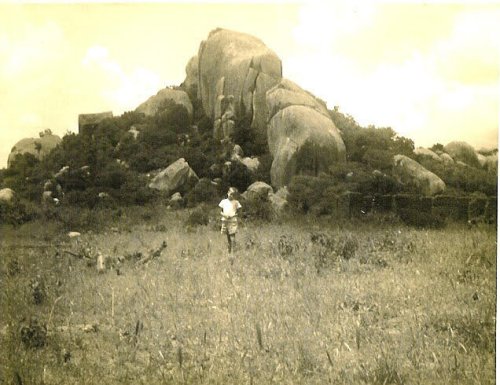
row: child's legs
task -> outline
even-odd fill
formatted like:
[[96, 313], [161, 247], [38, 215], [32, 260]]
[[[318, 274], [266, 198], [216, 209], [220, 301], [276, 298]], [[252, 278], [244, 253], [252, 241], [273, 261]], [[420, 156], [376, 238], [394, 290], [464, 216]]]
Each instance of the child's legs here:
[[232, 250], [232, 246], [231, 235], [228, 233], [226, 233], [227, 237], [228, 247], [228, 251], [231, 252]]
[[227, 236], [228, 242], [228, 251], [231, 252], [234, 250], [235, 244], [235, 234], [229, 234], [228, 232]]

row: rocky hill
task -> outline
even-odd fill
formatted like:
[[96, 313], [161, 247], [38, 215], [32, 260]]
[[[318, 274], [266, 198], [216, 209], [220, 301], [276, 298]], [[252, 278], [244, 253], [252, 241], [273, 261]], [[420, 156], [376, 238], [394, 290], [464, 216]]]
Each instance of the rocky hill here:
[[111, 112], [79, 115], [79, 134], [67, 134], [62, 140], [48, 131], [35, 138], [24, 139], [16, 144], [10, 156], [8, 169], [0, 171], [0, 188], [11, 188], [20, 196], [35, 201], [48, 192], [64, 203], [94, 205], [104, 196], [122, 204], [143, 204], [158, 195], [182, 194], [183, 203], [196, 204], [224, 194], [227, 186], [235, 186], [242, 192], [264, 181], [268, 186], [263, 190], [276, 192], [276, 199], [288, 196], [287, 190], [304, 211], [311, 209], [310, 197], [314, 196], [321, 213], [332, 205], [330, 197], [349, 192], [364, 194], [384, 194], [407, 193], [427, 195], [480, 193], [491, 196], [496, 195], [498, 151], [477, 151], [465, 142], [452, 142], [444, 146], [438, 143], [431, 148], [415, 148], [412, 139], [402, 137], [389, 127], [361, 127], [351, 116], [343, 114], [336, 108], [329, 110], [323, 101], [290, 80], [282, 77], [282, 63], [278, 56], [257, 38], [243, 33], [217, 28], [201, 43], [197, 54], [187, 62], [185, 79], [181, 85], [161, 89], [130, 112], [115, 117]]
[[207, 39], [201, 43], [197, 56], [190, 60], [186, 70], [187, 76], [184, 83], [195, 90], [205, 112], [213, 121], [213, 134], [216, 139], [224, 141], [232, 141], [236, 121], [244, 119], [251, 121], [250, 129], [265, 136], [273, 159], [271, 170], [271, 182], [275, 188], [287, 185], [295, 174], [305, 172], [317, 175], [320, 171], [325, 171], [335, 162], [344, 162], [346, 158], [344, 144], [339, 132], [329, 115], [325, 105], [309, 93], [287, 79], [282, 78], [282, 64], [277, 55], [258, 39], [246, 34], [223, 29], [216, 29], [210, 33]]

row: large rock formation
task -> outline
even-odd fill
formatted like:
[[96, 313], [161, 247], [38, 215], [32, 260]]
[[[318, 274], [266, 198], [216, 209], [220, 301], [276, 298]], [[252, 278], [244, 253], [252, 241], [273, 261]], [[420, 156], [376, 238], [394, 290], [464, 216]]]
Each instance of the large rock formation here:
[[[216, 122], [223, 116], [227, 108], [234, 108], [234, 114], [238, 117], [248, 117], [252, 119], [252, 128], [259, 130], [266, 130], [267, 112], [265, 97], [266, 91], [279, 82], [282, 74], [281, 61], [261, 40], [247, 34], [221, 29], [216, 29], [210, 33], [206, 41], [201, 43], [198, 55], [198, 95], [201, 100], [205, 113]], [[225, 98], [233, 96], [233, 103], [224, 103]], [[195, 66], [191, 64], [191, 70]]]
[[251, 129], [267, 138], [270, 152], [273, 157], [271, 176], [272, 185], [277, 188], [287, 185], [296, 173], [306, 173], [315, 175], [327, 169], [332, 163], [345, 160], [345, 146], [336, 127], [330, 118], [326, 106], [311, 94], [305, 91], [291, 81], [282, 79], [281, 59], [260, 40], [250, 35], [222, 29], [216, 29], [210, 33], [206, 41], [201, 43], [197, 57], [191, 59], [186, 69], [186, 79], [183, 85], [189, 90], [197, 85], [197, 94], [201, 101], [204, 111], [214, 122], [214, 137], [220, 140], [231, 141], [236, 121], [244, 119], [251, 122]]
[[141, 112], [148, 116], [152, 116], [156, 114], [162, 110], [166, 105], [170, 101], [176, 104], [182, 105], [186, 110], [188, 114], [189, 119], [191, 120], [193, 115], [193, 107], [190, 99], [188, 95], [185, 91], [169, 88], [165, 88], [160, 90], [156, 95], [152, 96], [146, 101], [140, 105], [136, 108], [136, 112]]
[[326, 171], [330, 165], [336, 162], [343, 162], [346, 158], [346, 149], [339, 132], [330, 118], [325, 106], [309, 93], [287, 80], [283, 81], [269, 91], [266, 97], [268, 108], [271, 113], [267, 131], [267, 135], [269, 150], [274, 159], [271, 168], [271, 176], [272, 184], [277, 188], [288, 185], [293, 175], [304, 173], [316, 175], [322, 171]]
[[310, 108], [314, 110], [328, 118], [331, 118], [326, 107], [323, 102], [319, 100], [312, 94], [304, 90], [293, 82], [283, 78], [279, 83], [269, 90], [266, 94], [266, 101], [268, 108], [270, 118], [280, 111], [290, 106], [299, 105]]
[[188, 92], [192, 97], [197, 97], [198, 89], [199, 72], [198, 71], [198, 62], [199, 60], [197, 54], [190, 59], [185, 69], [186, 73], [186, 78], [182, 85]]
[[10, 167], [15, 158], [19, 154], [30, 153], [40, 160], [50, 153], [61, 141], [60, 137], [51, 133], [49, 129], [45, 131], [40, 133], [40, 138], [25, 138], [16, 143], [9, 154], [7, 166]]
[[435, 195], [444, 192], [446, 186], [444, 182], [437, 176], [433, 173], [429, 171], [417, 162], [403, 155], [394, 155], [393, 173], [397, 180], [404, 185], [409, 185], [414, 187], [416, 191], [415, 192], [425, 195]]
[[190, 167], [183, 157], [174, 162], [153, 178], [149, 185], [149, 187], [157, 190], [164, 191], [168, 194], [172, 194], [175, 192], [184, 192], [195, 185], [198, 181], [198, 177], [194, 171]]

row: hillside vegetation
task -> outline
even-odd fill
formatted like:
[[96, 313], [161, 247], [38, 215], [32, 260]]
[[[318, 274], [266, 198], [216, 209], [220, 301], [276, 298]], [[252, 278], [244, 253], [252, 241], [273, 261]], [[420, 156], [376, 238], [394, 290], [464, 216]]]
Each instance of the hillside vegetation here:
[[[203, 185], [186, 196], [188, 205], [195, 205], [202, 202], [213, 203], [214, 197], [223, 195], [229, 185], [235, 186], [242, 192], [253, 182], [258, 180], [270, 183], [269, 171], [272, 159], [266, 149], [265, 138], [257, 137], [249, 127], [249, 121], [238, 121], [235, 129], [234, 142], [240, 145], [246, 156], [259, 157], [260, 167], [254, 174], [241, 164], [235, 163], [230, 173], [223, 173], [224, 163], [230, 159], [232, 148], [213, 138], [212, 123], [204, 114], [199, 103], [194, 105], [194, 125], [189, 125], [186, 108], [168, 101], [154, 117], [130, 111], [121, 116], [105, 119], [92, 132], [69, 133], [63, 137], [62, 143], [41, 161], [30, 154], [18, 155], [9, 168], [0, 170], [0, 186], [14, 189], [20, 201], [40, 202], [44, 184], [49, 179], [60, 184], [63, 192], [59, 196], [62, 204], [95, 207], [99, 202], [98, 194], [103, 192], [109, 195], [112, 205], [139, 205], [163, 199], [162, 193], [148, 188], [148, 183], [153, 175], [182, 156], [199, 177], [208, 179], [221, 178], [217, 186], [210, 185], [207, 192]], [[346, 146], [347, 162], [331, 166], [328, 172], [318, 176], [305, 174], [295, 178], [289, 186], [291, 191], [302, 191], [305, 185], [318, 187], [317, 193], [340, 194], [347, 191], [369, 194], [392, 194], [413, 191], [412, 186], [401, 185], [392, 175], [393, 155], [400, 154], [416, 159], [441, 178], [447, 185], [446, 195], [466, 195], [472, 193], [495, 196], [497, 189], [496, 171], [462, 164], [447, 164], [428, 158], [423, 159], [414, 154], [414, 145], [410, 139], [399, 136], [390, 128], [361, 127], [354, 119], [335, 108], [330, 114], [341, 133]], [[54, 175], [64, 166], [69, 166], [69, 173], [54, 181]], [[131, 126], [139, 133], [135, 138]], [[80, 168], [88, 168], [86, 173], [80, 172]], [[445, 148], [438, 144], [434, 148]]]

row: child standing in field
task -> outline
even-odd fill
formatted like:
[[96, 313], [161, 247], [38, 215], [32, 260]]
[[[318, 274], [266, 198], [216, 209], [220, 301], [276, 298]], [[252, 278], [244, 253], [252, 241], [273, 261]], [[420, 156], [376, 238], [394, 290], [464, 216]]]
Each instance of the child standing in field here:
[[221, 233], [227, 235], [228, 245], [228, 250], [230, 254], [234, 251], [235, 243], [235, 235], [237, 231], [237, 211], [242, 207], [240, 203], [236, 198], [237, 190], [236, 188], [230, 187], [227, 194], [227, 198], [222, 200], [219, 204], [219, 207], [222, 209], [221, 214]]

